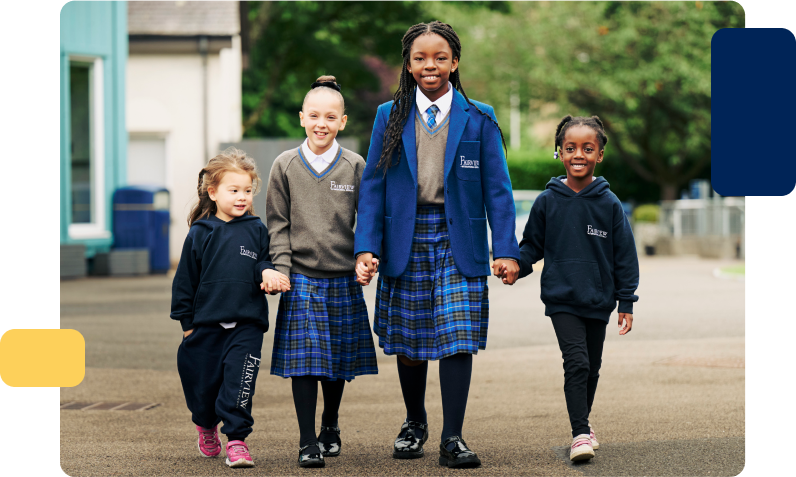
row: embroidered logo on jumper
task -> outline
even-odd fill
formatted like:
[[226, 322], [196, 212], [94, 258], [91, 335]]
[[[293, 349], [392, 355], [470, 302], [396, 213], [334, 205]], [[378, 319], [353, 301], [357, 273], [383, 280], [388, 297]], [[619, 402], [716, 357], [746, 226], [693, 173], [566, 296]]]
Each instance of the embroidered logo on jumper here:
[[352, 185], [347, 185], [339, 184], [334, 181], [331, 181], [331, 187], [330, 185], [331, 190], [336, 191], [354, 192], [354, 186]]
[[241, 381], [240, 389], [237, 402], [237, 407], [248, 408], [249, 406], [250, 398], [253, 393], [253, 386], [257, 371], [259, 368], [261, 359], [248, 354], [244, 361], [244, 366]]
[[461, 157], [460, 155], [460, 167], [465, 168], [472, 168], [476, 169], [480, 168], [479, 161], [480, 160], [467, 160], [463, 154]]
[[244, 246], [240, 246], [240, 254], [246, 256], [247, 256], [256, 260], [257, 258], [257, 253], [247, 250], [246, 250]]
[[591, 225], [587, 225], [587, 234], [589, 235], [593, 235], [602, 238], [607, 238], [607, 232], [602, 230], [594, 229]]

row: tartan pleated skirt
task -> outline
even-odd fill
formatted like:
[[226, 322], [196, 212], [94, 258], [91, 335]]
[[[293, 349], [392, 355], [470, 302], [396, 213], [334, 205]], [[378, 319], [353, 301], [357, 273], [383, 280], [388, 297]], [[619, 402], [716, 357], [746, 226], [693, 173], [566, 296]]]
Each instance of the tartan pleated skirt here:
[[443, 206], [418, 206], [415, 227], [408, 266], [404, 273], [396, 278], [379, 275], [374, 320], [374, 331], [379, 338], [379, 345], [387, 355], [403, 355], [412, 360], [437, 360], [459, 353], [477, 354], [479, 349], [485, 349], [488, 329], [488, 289], [486, 276], [469, 278], [460, 274], [454, 264], [447, 225]]
[[374, 344], [370, 330], [367, 311], [361, 287], [355, 280], [355, 275], [332, 278], [313, 278], [293, 273], [291, 277], [291, 291], [281, 294], [275, 328], [271, 367], [271, 374], [284, 377], [299, 376], [318, 376], [333, 380], [337, 379], [352, 380], [355, 376], [378, 373]]

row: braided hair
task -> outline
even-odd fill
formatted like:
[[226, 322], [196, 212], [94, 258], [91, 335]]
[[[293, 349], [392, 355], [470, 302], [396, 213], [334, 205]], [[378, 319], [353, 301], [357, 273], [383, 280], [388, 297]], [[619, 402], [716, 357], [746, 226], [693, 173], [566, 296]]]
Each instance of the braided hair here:
[[[401, 142], [401, 135], [413, 103], [414, 90], [417, 84], [412, 74], [407, 71], [412, 45], [417, 38], [424, 34], [437, 34], [446, 40], [452, 50], [454, 59], [461, 60], [461, 43], [459, 37], [450, 25], [436, 20], [427, 24], [421, 23], [414, 25], [408, 29], [402, 40], [402, 51], [403, 63], [401, 71], [399, 86], [394, 96], [394, 102], [391, 109], [387, 126], [385, 131], [383, 145], [377, 168], [383, 168], [385, 175], [388, 168], [397, 165], [400, 160]], [[490, 119], [499, 130], [504, 149], [506, 151], [506, 143], [498, 123], [474, 104], [468, 98], [460, 81], [459, 68], [450, 74], [450, 82], [464, 97], [466, 101], [480, 113]], [[398, 160], [394, 164], [392, 158], [395, 153]]]
[[596, 133], [600, 146], [600, 150], [603, 150], [608, 141], [608, 139], [605, 132], [603, 123], [599, 117], [595, 115], [591, 117], [572, 117], [571, 115], [567, 115], [559, 123], [556, 130], [554, 149], [557, 152], [562, 145], [566, 132], [570, 127], [580, 125], [586, 126], [592, 128]]

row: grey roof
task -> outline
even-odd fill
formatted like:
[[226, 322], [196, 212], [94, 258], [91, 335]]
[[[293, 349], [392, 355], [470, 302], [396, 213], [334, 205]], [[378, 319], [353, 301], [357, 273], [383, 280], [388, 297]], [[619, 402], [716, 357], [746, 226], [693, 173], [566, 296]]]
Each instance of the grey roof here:
[[128, 34], [133, 35], [235, 35], [240, 32], [239, 7], [239, 2], [227, 1], [210, 2], [198, 1], [128, 1]]

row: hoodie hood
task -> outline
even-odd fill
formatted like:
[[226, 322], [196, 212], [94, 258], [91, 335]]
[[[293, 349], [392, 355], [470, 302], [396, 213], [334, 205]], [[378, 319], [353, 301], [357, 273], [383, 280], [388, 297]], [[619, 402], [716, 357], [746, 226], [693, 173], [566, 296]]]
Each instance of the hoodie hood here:
[[228, 222], [222, 220], [214, 215], [195, 221], [192, 225], [202, 225], [211, 229], [220, 225], [237, 223], [244, 222], [252, 220], [261, 220], [259, 216], [253, 215], [247, 213], [246, 215], [239, 217], [234, 218]]
[[561, 176], [554, 177], [548, 182], [545, 188], [550, 190], [555, 193], [567, 197], [574, 197], [595, 198], [603, 196], [610, 192], [610, 185], [602, 176], [595, 177], [592, 183], [587, 186], [577, 194], [561, 180], [566, 179], [566, 175]]

